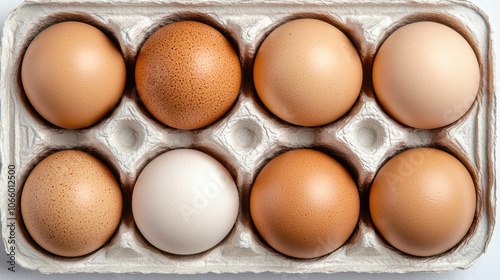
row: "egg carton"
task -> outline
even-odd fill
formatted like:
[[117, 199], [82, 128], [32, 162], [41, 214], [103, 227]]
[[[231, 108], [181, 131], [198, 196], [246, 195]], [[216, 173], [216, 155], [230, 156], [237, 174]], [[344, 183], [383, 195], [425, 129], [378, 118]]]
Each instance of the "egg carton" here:
[[[486, 15], [469, 2], [448, 0], [346, 1], [295, 0], [251, 1], [169, 1], [97, 0], [89, 1], [67, 0], [31, 0], [25, 2], [10, 14], [5, 24], [1, 53], [0, 108], [1, 166], [0, 203], [3, 241], [9, 254], [9, 237], [15, 234], [15, 261], [26, 268], [48, 273], [106, 272], [166, 273], [285, 272], [297, 273], [354, 271], [359, 272], [445, 271], [457, 268], [468, 268], [485, 251], [490, 240], [495, 222], [495, 106], [491, 29]], [[249, 209], [249, 195], [253, 180], [266, 162], [282, 151], [304, 147], [320, 149], [344, 162], [353, 175], [359, 189], [362, 205], [357, 228], [347, 242], [337, 250], [323, 257], [307, 260], [290, 258], [275, 251], [262, 241], [252, 224]], [[288, 20], [305, 17], [321, 19], [335, 25], [347, 34], [359, 51], [364, 70], [364, 78], [361, 93], [353, 108], [338, 121], [319, 127], [298, 127], [280, 120], [267, 110], [256, 95], [252, 79], [253, 59], [260, 44], [271, 30]], [[378, 169], [390, 158], [402, 150], [422, 146], [433, 146], [449, 151], [462, 161], [471, 173], [477, 188], [478, 202], [473, 226], [462, 242], [448, 252], [432, 257], [414, 257], [401, 253], [386, 243], [375, 231], [368, 212], [368, 196], [370, 185]], [[389, 117], [377, 103], [371, 80], [371, 70], [376, 52], [386, 37], [399, 26], [418, 20], [433, 20], [447, 24], [462, 34], [471, 44], [478, 57], [481, 74], [479, 94], [472, 107], [460, 120], [444, 128], [429, 130], [413, 129], [400, 124]], [[219, 120], [205, 128], [191, 131], [176, 130], [162, 125], [147, 112], [138, 98], [133, 77], [135, 59], [142, 44], [159, 26], [185, 19], [206, 22], [223, 32], [235, 45], [243, 70], [243, 80], [239, 96], [232, 109]], [[221, 161], [234, 177], [240, 196], [240, 211], [233, 229], [223, 241], [211, 250], [191, 256], [177, 256], [157, 250], [143, 238], [135, 225], [131, 209], [131, 199], [134, 183], [146, 163], [164, 151], [178, 148], [193, 148], [206, 152]], [[20, 66], [24, 51], [37, 33], [52, 24], [63, 20], [78, 20], [93, 24], [106, 31], [118, 43], [127, 64], [128, 80], [122, 99], [113, 111], [100, 122], [86, 129], [68, 130], [55, 127], [41, 118], [25, 98], [20, 78]], [[120, 225], [110, 241], [97, 251], [83, 257], [65, 258], [48, 253], [35, 244], [24, 227], [20, 212], [20, 193], [28, 174], [39, 161], [53, 151], [74, 148], [84, 150], [103, 160], [113, 171], [121, 183], [124, 200], [124, 208]], [[15, 187], [8, 183], [8, 172], [16, 172]], [[12, 192], [16, 201], [10, 204], [8, 198]], [[7, 225], [13, 222], [16, 227], [12, 233]]]

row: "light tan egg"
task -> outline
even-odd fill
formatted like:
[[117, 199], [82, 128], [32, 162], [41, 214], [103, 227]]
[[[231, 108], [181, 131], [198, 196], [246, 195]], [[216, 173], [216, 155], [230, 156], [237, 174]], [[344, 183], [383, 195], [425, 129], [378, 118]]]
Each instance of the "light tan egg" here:
[[28, 177], [22, 190], [21, 201], [21, 211], [23, 220], [27, 230], [35, 242], [48, 251], [54, 254], [67, 257], [75, 257], [91, 253], [105, 244], [114, 233], [121, 219], [122, 207], [122, 196], [120, 186], [111, 172], [101, 161], [87, 153], [75, 150], [63, 150], [50, 155], [37, 164]]
[[44, 119], [57, 126], [69, 129], [76, 129], [88, 127], [98, 122], [111, 111], [122, 96], [126, 80], [126, 69], [124, 60], [119, 50], [110, 39], [101, 31], [95, 27], [85, 23], [72, 21], [68, 21], [55, 24], [45, 29], [37, 35], [29, 45], [23, 58], [21, 69], [21, 77], [24, 90], [29, 101], [34, 108]]
[[286, 152], [274, 158], [261, 170], [256, 179], [251, 190], [250, 201], [250, 211], [253, 222], [258, 232], [269, 245], [276, 250], [288, 256], [299, 258], [314, 258], [329, 254], [344, 244], [353, 232], [356, 226], [360, 210], [360, 200], [356, 185], [348, 171], [336, 160], [322, 152], [309, 149], [300, 149]]
[[476, 193], [474, 183], [470, 174], [463, 164], [453, 156], [443, 151], [432, 148], [415, 148], [403, 152], [390, 159], [380, 170], [376, 176], [371, 187], [369, 199], [370, 214], [375, 226], [384, 239], [393, 246], [403, 252], [417, 256], [430, 256], [442, 253], [452, 248], [462, 240], [469, 230], [474, 218], [476, 206]]
[[267, 36], [259, 48], [255, 59], [253, 71], [254, 84], [259, 97], [267, 108], [278, 117], [285, 121], [302, 126], [317, 126], [326, 124], [336, 120], [345, 114], [353, 105], [357, 99], [361, 89], [363, 74], [360, 58], [354, 46], [344, 33], [332, 25], [323, 21], [314, 19], [298, 19], [286, 23], [278, 27]]
[[460, 119], [469, 109], [473, 103], [479, 90], [480, 74], [479, 63], [473, 50], [467, 41], [457, 32], [448, 26], [438, 23], [425, 21], [408, 24], [398, 29], [387, 38], [376, 55], [373, 68], [373, 83], [377, 98], [388, 114], [398, 121], [408, 126], [424, 129], [432, 129], [446, 126]]
[[161, 122], [171, 127], [179, 129], [196, 129], [204, 127], [216, 121], [228, 111], [238, 96], [242, 77], [241, 68], [238, 56], [230, 42], [216, 29], [206, 24], [193, 21], [181, 21], [166, 25], [155, 32], [147, 39], [140, 51], [136, 63], [135, 76], [138, 93], [147, 110]]

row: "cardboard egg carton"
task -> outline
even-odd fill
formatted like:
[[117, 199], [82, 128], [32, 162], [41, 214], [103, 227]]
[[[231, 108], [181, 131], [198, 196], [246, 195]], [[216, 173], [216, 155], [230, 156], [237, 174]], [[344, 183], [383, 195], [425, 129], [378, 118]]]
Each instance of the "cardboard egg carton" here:
[[[372, 272], [443, 271], [471, 266], [487, 247], [495, 224], [495, 132], [496, 112], [490, 25], [486, 15], [475, 6], [465, 1], [442, 0], [356, 1], [281, 0], [265, 1], [191, 1], [75, 0], [29, 0], [12, 12], [5, 23], [1, 54], [0, 104], [1, 174], [0, 204], [3, 240], [9, 254], [11, 230], [6, 225], [14, 223], [16, 261], [25, 268], [38, 270], [45, 273], [106, 272], [166, 273], [281, 272], [305, 273], [310, 272], [330, 273], [343, 271]], [[294, 259], [280, 254], [263, 242], [253, 227], [249, 211], [249, 195], [253, 180], [266, 162], [284, 150], [304, 147], [319, 149], [346, 163], [358, 186], [361, 199], [361, 212], [357, 227], [350, 239], [339, 249], [323, 257], [307, 260]], [[364, 68], [364, 79], [360, 96], [351, 110], [339, 120], [321, 127], [302, 127], [291, 125], [278, 119], [263, 106], [254, 89], [252, 78], [253, 59], [260, 44], [271, 30], [288, 20], [305, 17], [321, 19], [338, 27], [349, 37], [358, 50]], [[461, 160], [472, 174], [477, 188], [478, 202], [473, 226], [463, 241], [450, 251], [433, 257], [414, 257], [401, 253], [389, 245], [376, 233], [368, 212], [368, 196], [370, 185], [378, 169], [392, 156], [405, 149], [422, 146], [438, 147], [451, 153]], [[413, 129], [400, 124], [389, 117], [376, 101], [371, 79], [371, 70], [376, 52], [386, 37], [399, 26], [418, 20], [432, 20], [450, 25], [468, 40], [478, 57], [481, 73], [479, 94], [472, 107], [460, 120], [444, 128], [429, 130]], [[238, 99], [230, 111], [219, 120], [205, 128], [191, 131], [176, 130], [160, 124], [145, 109], [138, 98], [133, 77], [135, 59], [142, 44], [158, 27], [177, 20], [198, 20], [214, 26], [233, 42], [241, 61], [243, 80]], [[191, 256], [177, 256], [157, 250], [143, 238], [135, 225], [131, 209], [131, 196], [135, 181], [145, 164], [164, 151], [186, 147], [204, 151], [219, 160], [233, 175], [240, 194], [240, 211], [234, 228], [224, 240], [211, 250]], [[123, 97], [112, 113], [95, 125], [82, 130], [68, 130], [55, 127], [44, 120], [37, 114], [25, 98], [19, 74], [24, 51], [38, 32], [56, 22], [66, 20], [79, 20], [99, 27], [116, 40], [127, 64], [128, 80]], [[20, 209], [20, 193], [28, 174], [39, 161], [53, 151], [74, 148], [84, 150], [99, 157], [111, 168], [121, 183], [124, 200], [124, 209], [119, 227], [109, 242], [97, 251], [83, 257], [65, 258], [48, 253], [33, 242], [23, 225]], [[8, 183], [8, 173], [14, 170], [16, 177], [15, 184]]]

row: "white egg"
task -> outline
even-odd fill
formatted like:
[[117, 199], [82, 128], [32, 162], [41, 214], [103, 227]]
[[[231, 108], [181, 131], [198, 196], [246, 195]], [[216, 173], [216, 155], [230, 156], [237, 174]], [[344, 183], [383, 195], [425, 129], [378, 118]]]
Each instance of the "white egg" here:
[[239, 206], [239, 197], [236, 185], [230, 174], [220, 162], [205, 153], [190, 149], [179, 149], [166, 152], [152, 160], [143, 170], [138, 178], [133, 191], [132, 204], [133, 215], [137, 226], [142, 234], [151, 244], [159, 249], [173, 254], [186, 255], [199, 253], [207, 250], [215, 246], [223, 240], [231, 230], [237, 218]]

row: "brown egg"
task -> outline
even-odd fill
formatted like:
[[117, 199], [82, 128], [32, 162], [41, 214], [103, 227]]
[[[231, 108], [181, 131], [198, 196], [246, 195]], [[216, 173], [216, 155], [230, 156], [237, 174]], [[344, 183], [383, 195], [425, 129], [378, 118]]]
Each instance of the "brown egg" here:
[[241, 80], [241, 67], [237, 54], [228, 40], [217, 30], [206, 24], [193, 21], [182, 21], [166, 25], [158, 30], [149, 37], [139, 52], [136, 64], [135, 75], [138, 93], [147, 110], [162, 123], [177, 129], [198, 129], [213, 123], [228, 111], [238, 96]]
[[29, 45], [22, 61], [21, 72], [22, 83], [27, 97], [34, 109], [46, 120], [57, 126], [70, 129], [75, 129], [87, 127], [96, 123], [112, 110], [123, 94], [126, 80], [126, 67], [121, 53], [109, 38], [97, 28], [85, 23], [69, 21], [52, 25], [39, 33]]
[[75, 150], [63, 150], [50, 155], [37, 164], [28, 177], [24, 185], [21, 198], [21, 213], [27, 230], [35, 242], [48, 251], [54, 254], [67, 257], [81, 256], [93, 252], [106, 243], [113, 234], [120, 222], [122, 209], [122, 197], [120, 188], [115, 178], [108, 168], [100, 161], [94, 157], [84, 152]]
[[474, 183], [468, 171], [461, 162], [451, 155], [443, 151], [432, 148], [415, 148], [403, 152], [390, 159], [380, 170], [375, 178], [370, 191], [369, 204], [370, 212], [374, 225], [385, 240], [396, 248], [403, 252], [417, 256], [430, 256], [442, 253], [452, 248], [463, 239], [469, 230], [473, 221], [476, 207], [476, 196]]
[[255, 88], [260, 98], [266, 107], [278, 117], [293, 124], [304, 126], [317, 126], [326, 124], [336, 120], [346, 113], [354, 104], [360, 92], [363, 74], [360, 58], [355, 48], [348, 38], [336, 27], [320, 20], [312, 19], [299, 19], [285, 23], [274, 30], [269, 34], [260, 47], [256, 55], [253, 71]]
[[409, 126], [422, 129], [433, 129], [448, 125], [456, 121], [466, 113], [473, 103], [479, 90], [480, 74], [479, 64], [473, 50], [467, 41], [457, 32], [448, 26], [433, 22], [416, 22], [404, 26], [398, 29], [387, 38], [380, 48], [374, 60], [373, 73], [373, 84], [378, 99], [388, 114], [398, 121]]
[[315, 258], [332, 252], [345, 243], [355, 229], [358, 219], [360, 208], [358, 191], [355, 183], [350, 175], [343, 166], [334, 159], [319, 151], [307, 149], [300, 149], [286, 152], [274, 158], [261, 170], [256, 179], [251, 190], [250, 201], [250, 211], [253, 222], [258, 232], [269, 245], [278, 251], [289, 256], [299, 258]]

